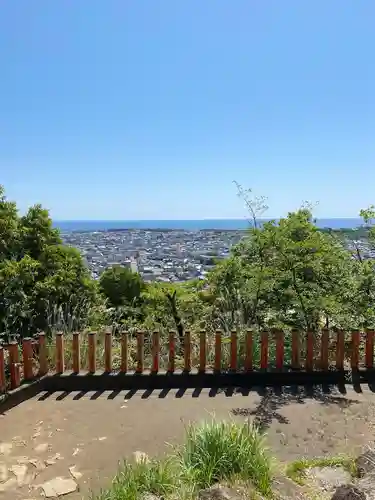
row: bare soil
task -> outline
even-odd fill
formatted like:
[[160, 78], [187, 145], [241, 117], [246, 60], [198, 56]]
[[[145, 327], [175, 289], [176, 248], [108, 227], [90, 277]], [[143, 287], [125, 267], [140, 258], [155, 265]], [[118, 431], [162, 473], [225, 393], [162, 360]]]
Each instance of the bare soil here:
[[[65, 496], [67, 500], [88, 499], [91, 491], [98, 492], [109, 485], [122, 459], [132, 457], [137, 450], [153, 456], [169, 452], [166, 443], [177, 444], [183, 439], [186, 424], [208, 418], [213, 414], [218, 418], [255, 419], [266, 431], [269, 448], [281, 467], [288, 462], [304, 457], [332, 456], [341, 453], [357, 454], [374, 441], [375, 407], [375, 395], [368, 387], [361, 390], [348, 388], [346, 395], [333, 390], [308, 392], [300, 390], [246, 392], [226, 390], [155, 391], [100, 393], [41, 394], [3, 413], [0, 405], [0, 500], [40, 499], [43, 491], [35, 487], [58, 476], [68, 478], [77, 472], [83, 476], [75, 478], [80, 490]], [[27, 464], [27, 474], [20, 478], [24, 484], [17, 485], [12, 472], [5, 472], [14, 466]]]

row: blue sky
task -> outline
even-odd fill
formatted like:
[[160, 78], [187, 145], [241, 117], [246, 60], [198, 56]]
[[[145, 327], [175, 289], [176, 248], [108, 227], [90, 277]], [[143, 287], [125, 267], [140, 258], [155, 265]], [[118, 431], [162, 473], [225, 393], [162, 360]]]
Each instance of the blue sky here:
[[158, 219], [242, 217], [246, 213], [232, 183], [234, 179], [268, 198], [269, 216], [276, 217], [299, 206], [302, 201], [320, 202], [316, 210], [317, 217], [355, 217], [361, 207], [375, 202], [375, 29], [375, 2], [371, 0], [232, 0], [2, 0], [0, 11], [0, 183], [4, 184], [9, 198], [16, 199], [21, 210], [38, 201], [50, 209], [53, 219]]

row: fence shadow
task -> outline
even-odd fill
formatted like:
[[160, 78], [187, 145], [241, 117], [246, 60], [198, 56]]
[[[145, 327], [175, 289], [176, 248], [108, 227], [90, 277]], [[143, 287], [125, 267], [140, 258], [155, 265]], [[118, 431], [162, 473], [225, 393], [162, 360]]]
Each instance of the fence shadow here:
[[323, 405], [336, 405], [343, 409], [349, 408], [350, 406], [361, 403], [356, 399], [351, 399], [346, 397], [347, 392], [345, 386], [321, 385], [322, 386], [301, 387], [297, 386], [278, 388], [265, 388], [261, 389], [261, 400], [255, 408], [239, 407], [233, 409], [231, 414], [238, 416], [253, 417], [254, 421], [262, 430], [266, 430], [274, 420], [281, 424], [288, 424], [289, 420], [278, 411], [284, 407], [291, 404], [304, 404], [313, 400], [318, 402]]

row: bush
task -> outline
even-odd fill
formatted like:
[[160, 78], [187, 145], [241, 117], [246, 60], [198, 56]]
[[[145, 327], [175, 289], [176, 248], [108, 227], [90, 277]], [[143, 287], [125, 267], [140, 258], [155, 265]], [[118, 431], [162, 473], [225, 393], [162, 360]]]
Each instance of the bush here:
[[217, 482], [230, 479], [235, 477], [251, 482], [262, 494], [268, 494], [271, 489], [271, 471], [270, 460], [265, 451], [263, 438], [256, 426], [248, 422], [240, 424], [230, 421], [215, 422], [213, 419], [211, 422], [205, 422], [198, 426], [190, 426], [187, 430], [187, 440], [180, 453], [181, 464], [183, 469], [199, 488], [206, 488]]

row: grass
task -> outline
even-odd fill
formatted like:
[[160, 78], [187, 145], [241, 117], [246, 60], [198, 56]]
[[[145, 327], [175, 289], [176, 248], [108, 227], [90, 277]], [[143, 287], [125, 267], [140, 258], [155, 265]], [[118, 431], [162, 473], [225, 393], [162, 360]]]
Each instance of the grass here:
[[186, 430], [186, 436], [184, 444], [180, 447], [175, 448], [169, 456], [161, 460], [141, 461], [137, 463], [125, 462], [119, 471], [110, 488], [96, 496], [94, 500], [140, 500], [146, 493], [151, 494], [167, 499], [179, 499], [188, 500], [196, 497], [200, 489], [209, 487], [217, 483], [241, 482], [253, 487], [264, 496], [270, 496], [272, 479], [271, 464], [263, 443], [263, 437], [255, 426], [247, 422], [243, 423], [236, 423], [232, 421], [219, 421], [213, 420], [197, 425], [190, 425]]
[[289, 464], [286, 470], [286, 475], [296, 483], [302, 486], [305, 484], [305, 471], [310, 468], [317, 467], [342, 467], [350, 473], [352, 477], [356, 477], [357, 473], [357, 469], [353, 458], [346, 456], [333, 457], [308, 459], [300, 459]]

